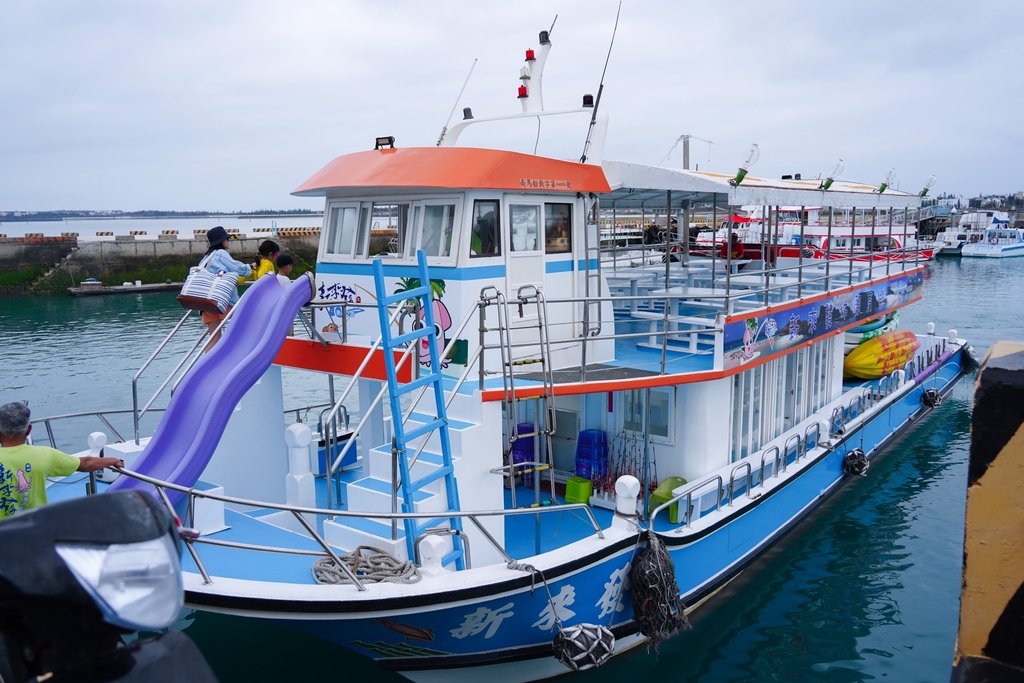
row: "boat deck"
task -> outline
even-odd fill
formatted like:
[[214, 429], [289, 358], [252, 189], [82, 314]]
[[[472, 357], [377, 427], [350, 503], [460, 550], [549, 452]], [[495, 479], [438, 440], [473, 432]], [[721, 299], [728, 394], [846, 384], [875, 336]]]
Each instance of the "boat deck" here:
[[[846, 261], [800, 263], [797, 259], [788, 259], [793, 261], [766, 274], [763, 270], [739, 271], [727, 275], [724, 261], [714, 267], [699, 263], [686, 266], [674, 263], [667, 273], [664, 265], [620, 269], [606, 272], [614, 303], [614, 359], [598, 363], [558, 369], [553, 372], [554, 385], [621, 380], [666, 375], [684, 375], [709, 372], [716, 369], [715, 335], [720, 336], [725, 317], [746, 314], [753, 316], [813, 297], [837, 294], [859, 284], [882, 281], [922, 266], [910, 260], [873, 263]], [[526, 370], [515, 374], [515, 386], [522, 389], [540, 386], [544, 379], [543, 372]], [[490, 376], [483, 381], [484, 390], [504, 389], [504, 380], [499, 376]], [[462, 393], [470, 393], [481, 386], [478, 381], [468, 381], [459, 388]], [[666, 320], [669, 326], [669, 342], [664, 344]], [[445, 379], [449, 387], [455, 386], [454, 380]]]
[[[558, 506], [565, 503], [565, 497], [558, 495], [555, 503], [539, 504], [538, 515], [512, 515], [505, 518], [505, 552], [518, 560], [565, 545], [595, 533], [588, 517], [577, 509], [558, 510]], [[317, 557], [306, 554], [293, 554], [285, 552], [267, 552], [260, 554], [260, 562], [238, 562], [238, 549], [199, 542], [196, 547], [205, 568], [213, 576], [226, 576], [239, 579], [313, 584], [312, 566]], [[323, 552], [318, 543], [307, 535], [270, 524], [259, 518], [282, 513], [271, 509], [254, 510], [247, 514], [231, 509], [225, 509], [225, 529], [207, 535], [215, 541], [303, 551]], [[52, 483], [48, 489], [48, 499], [53, 502], [80, 497], [88, 479], [87, 474], [77, 474]], [[518, 484], [517, 489], [517, 502], [520, 507], [528, 507], [535, 502], [535, 489]], [[613, 511], [592, 505], [592, 511], [600, 526], [606, 529], [610, 524]], [[327, 508], [326, 479], [319, 477], [316, 481], [317, 507]], [[196, 564], [187, 552], [182, 552], [182, 568], [188, 572], [198, 572]], [[357, 467], [341, 474], [342, 481], [352, 481], [364, 476], [362, 470]], [[511, 509], [511, 490], [505, 489], [505, 508]], [[318, 533], [323, 533], [323, 517], [317, 523]], [[98, 482], [98, 491], [103, 492], [109, 484]], [[548, 500], [547, 493], [541, 493], [540, 501]], [[536, 538], [542, 539], [539, 548]], [[355, 549], [343, 548], [346, 553]]]

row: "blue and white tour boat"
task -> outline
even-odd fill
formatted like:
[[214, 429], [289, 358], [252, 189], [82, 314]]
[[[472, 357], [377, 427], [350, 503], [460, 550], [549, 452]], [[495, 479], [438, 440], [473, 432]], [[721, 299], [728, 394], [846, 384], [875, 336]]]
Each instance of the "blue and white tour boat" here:
[[[593, 666], [634, 647], [686, 636], [687, 614], [700, 609], [853, 476], [865, 474], [873, 456], [940, 402], [967, 370], [970, 346], [955, 332], [919, 331], [917, 354], [900, 365], [879, 352], [878, 379], [843, 381], [844, 336], [921, 299], [926, 264], [913, 258], [789, 257], [765, 251], [766, 259], [692, 255], [688, 249], [689, 215], [730, 215], [737, 207], [817, 207], [824, 222], [831, 212], [908, 210], [919, 206], [919, 196], [857, 183], [759, 179], [604, 159], [606, 117], [585, 94], [581, 105], [550, 111], [541, 106], [540, 76], [552, 45], [548, 31], [527, 54], [518, 95], [522, 111], [489, 119], [466, 118], [446, 131], [438, 145], [405, 147], [388, 135], [330, 162], [293, 192], [325, 200], [317, 267], [285, 288], [273, 277], [252, 283], [227, 319], [221, 340], [203, 356], [201, 336], [155, 398], [134, 397], [128, 433], [112, 408], [89, 437], [89, 447], [124, 457], [125, 471], [102, 476], [97, 490], [135, 489], [161, 495], [196, 532], [182, 560], [187, 607], [281, 623], [352, 650], [414, 681], [538, 680]], [[497, 121], [529, 120], [531, 135], [559, 119], [577, 120], [587, 143], [577, 160], [458, 143], [463, 131]], [[657, 264], [614, 259], [598, 227], [642, 210], [673, 228]], [[296, 369], [309, 374], [322, 389], [322, 400], [297, 409], [282, 398]], [[206, 333], [192, 312], [170, 334]], [[162, 400], [167, 404], [151, 435], [138, 427]], [[61, 432], [62, 420], [39, 417], [36, 435]], [[904, 228], [879, 219], [877, 233]]]

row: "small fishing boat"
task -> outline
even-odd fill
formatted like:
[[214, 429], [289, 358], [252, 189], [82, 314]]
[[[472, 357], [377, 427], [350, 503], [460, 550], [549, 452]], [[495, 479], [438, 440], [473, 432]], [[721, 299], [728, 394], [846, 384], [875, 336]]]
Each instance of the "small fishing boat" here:
[[964, 245], [961, 252], [963, 257], [1006, 258], [1024, 256], [1024, 229], [1018, 228], [1011, 228], [1005, 225], [998, 227], [989, 227], [983, 233], [980, 240]]
[[[119, 438], [113, 410], [87, 443], [124, 458], [127, 468], [99, 490], [139, 489], [159, 494], [195, 532], [183, 561], [186, 604], [193, 609], [277, 622], [343, 646], [415, 681], [538, 680], [596, 666], [636, 646], [661, 642], [687, 629], [687, 616], [744, 572], [904, 430], [923, 419], [965, 373], [970, 347], [955, 331], [910, 333], [919, 347], [871, 379], [843, 380], [843, 333], [916, 302], [922, 295], [925, 267], [913, 258], [861, 261], [858, 254], [822, 260], [777, 254], [771, 259], [697, 258], [682, 245], [677, 258], [637, 266], [604, 258], [599, 224], [658, 204], [666, 216], [685, 216], [698, 205], [724, 214], [741, 205], [821, 206], [823, 211], [866, 210], [869, 220], [918, 206], [919, 196], [839, 182], [827, 190], [769, 179], [677, 170], [603, 158], [606, 118], [589, 95], [580, 106], [546, 111], [538, 88], [552, 42], [546, 30], [526, 54], [518, 96], [523, 112], [486, 119], [466, 118], [443, 133], [440, 145], [403, 147], [384, 135], [370, 149], [338, 156], [293, 192], [325, 198], [324, 222], [316, 268], [284, 289], [272, 277], [256, 281], [241, 297], [212, 351], [183, 358], [160, 388], [174, 387], [155, 431], [143, 435], [139, 426], [156, 399], [133, 398], [127, 439]], [[547, 121], [574, 116], [587, 138], [579, 161], [456, 143], [464, 129], [494, 121]], [[283, 388], [297, 370], [319, 378], [324, 400], [308, 406], [284, 406]], [[63, 422], [42, 417], [36, 434], [55, 434]], [[171, 335], [203, 330], [186, 315]], [[379, 215], [395, 227], [385, 236], [372, 234]], [[50, 496], [77, 495], [79, 487], [63, 487]]]
[[991, 210], [969, 210], [962, 213], [957, 225], [937, 233], [935, 237], [935, 252], [937, 256], [960, 256], [965, 245], [983, 242], [985, 238], [985, 231], [991, 228], [997, 229], [1010, 227], [1009, 218], [1006, 212]]

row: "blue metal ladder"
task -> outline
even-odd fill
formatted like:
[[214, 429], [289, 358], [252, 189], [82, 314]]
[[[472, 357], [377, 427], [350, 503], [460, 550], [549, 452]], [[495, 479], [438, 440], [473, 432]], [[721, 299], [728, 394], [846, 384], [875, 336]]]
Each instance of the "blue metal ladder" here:
[[[381, 344], [384, 354], [394, 435], [393, 448], [399, 467], [404, 512], [415, 512], [414, 501], [415, 494], [443, 476], [448, 512], [460, 512], [458, 491], [454, 474], [437, 336], [432, 303], [433, 299], [425, 252], [418, 250], [419, 287], [387, 294], [382, 260], [378, 258], [372, 262], [381, 331]], [[455, 561], [457, 570], [465, 569], [465, 554], [462, 536], [462, 518], [457, 516], [445, 517], [440, 513], [436, 519], [405, 519], [406, 541], [410, 560], [416, 556], [415, 543], [422, 534], [446, 522], [451, 532], [453, 548], [442, 560], [443, 565]], [[407, 444], [421, 437], [427, 440], [433, 431], [438, 431], [443, 466], [418, 480], [412, 481]], [[436, 415], [433, 420], [406, 431], [399, 397], [426, 386], [433, 391]], [[406, 350], [408, 344], [416, 344], [426, 340], [430, 356], [429, 374], [421, 365], [419, 377], [404, 385], [398, 384], [394, 352]], [[418, 298], [423, 314], [422, 327], [403, 334], [392, 336], [388, 306]], [[413, 360], [419, 355], [414, 352]]]

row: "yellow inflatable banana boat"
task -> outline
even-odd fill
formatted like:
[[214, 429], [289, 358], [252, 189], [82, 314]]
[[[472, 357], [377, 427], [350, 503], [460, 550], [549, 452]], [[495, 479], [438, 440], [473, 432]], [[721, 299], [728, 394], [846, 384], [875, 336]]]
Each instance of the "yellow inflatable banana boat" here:
[[844, 379], [875, 379], [886, 375], [897, 369], [902, 368], [914, 355], [920, 344], [915, 334], [908, 330], [896, 330], [866, 340], [846, 355], [844, 363]]

